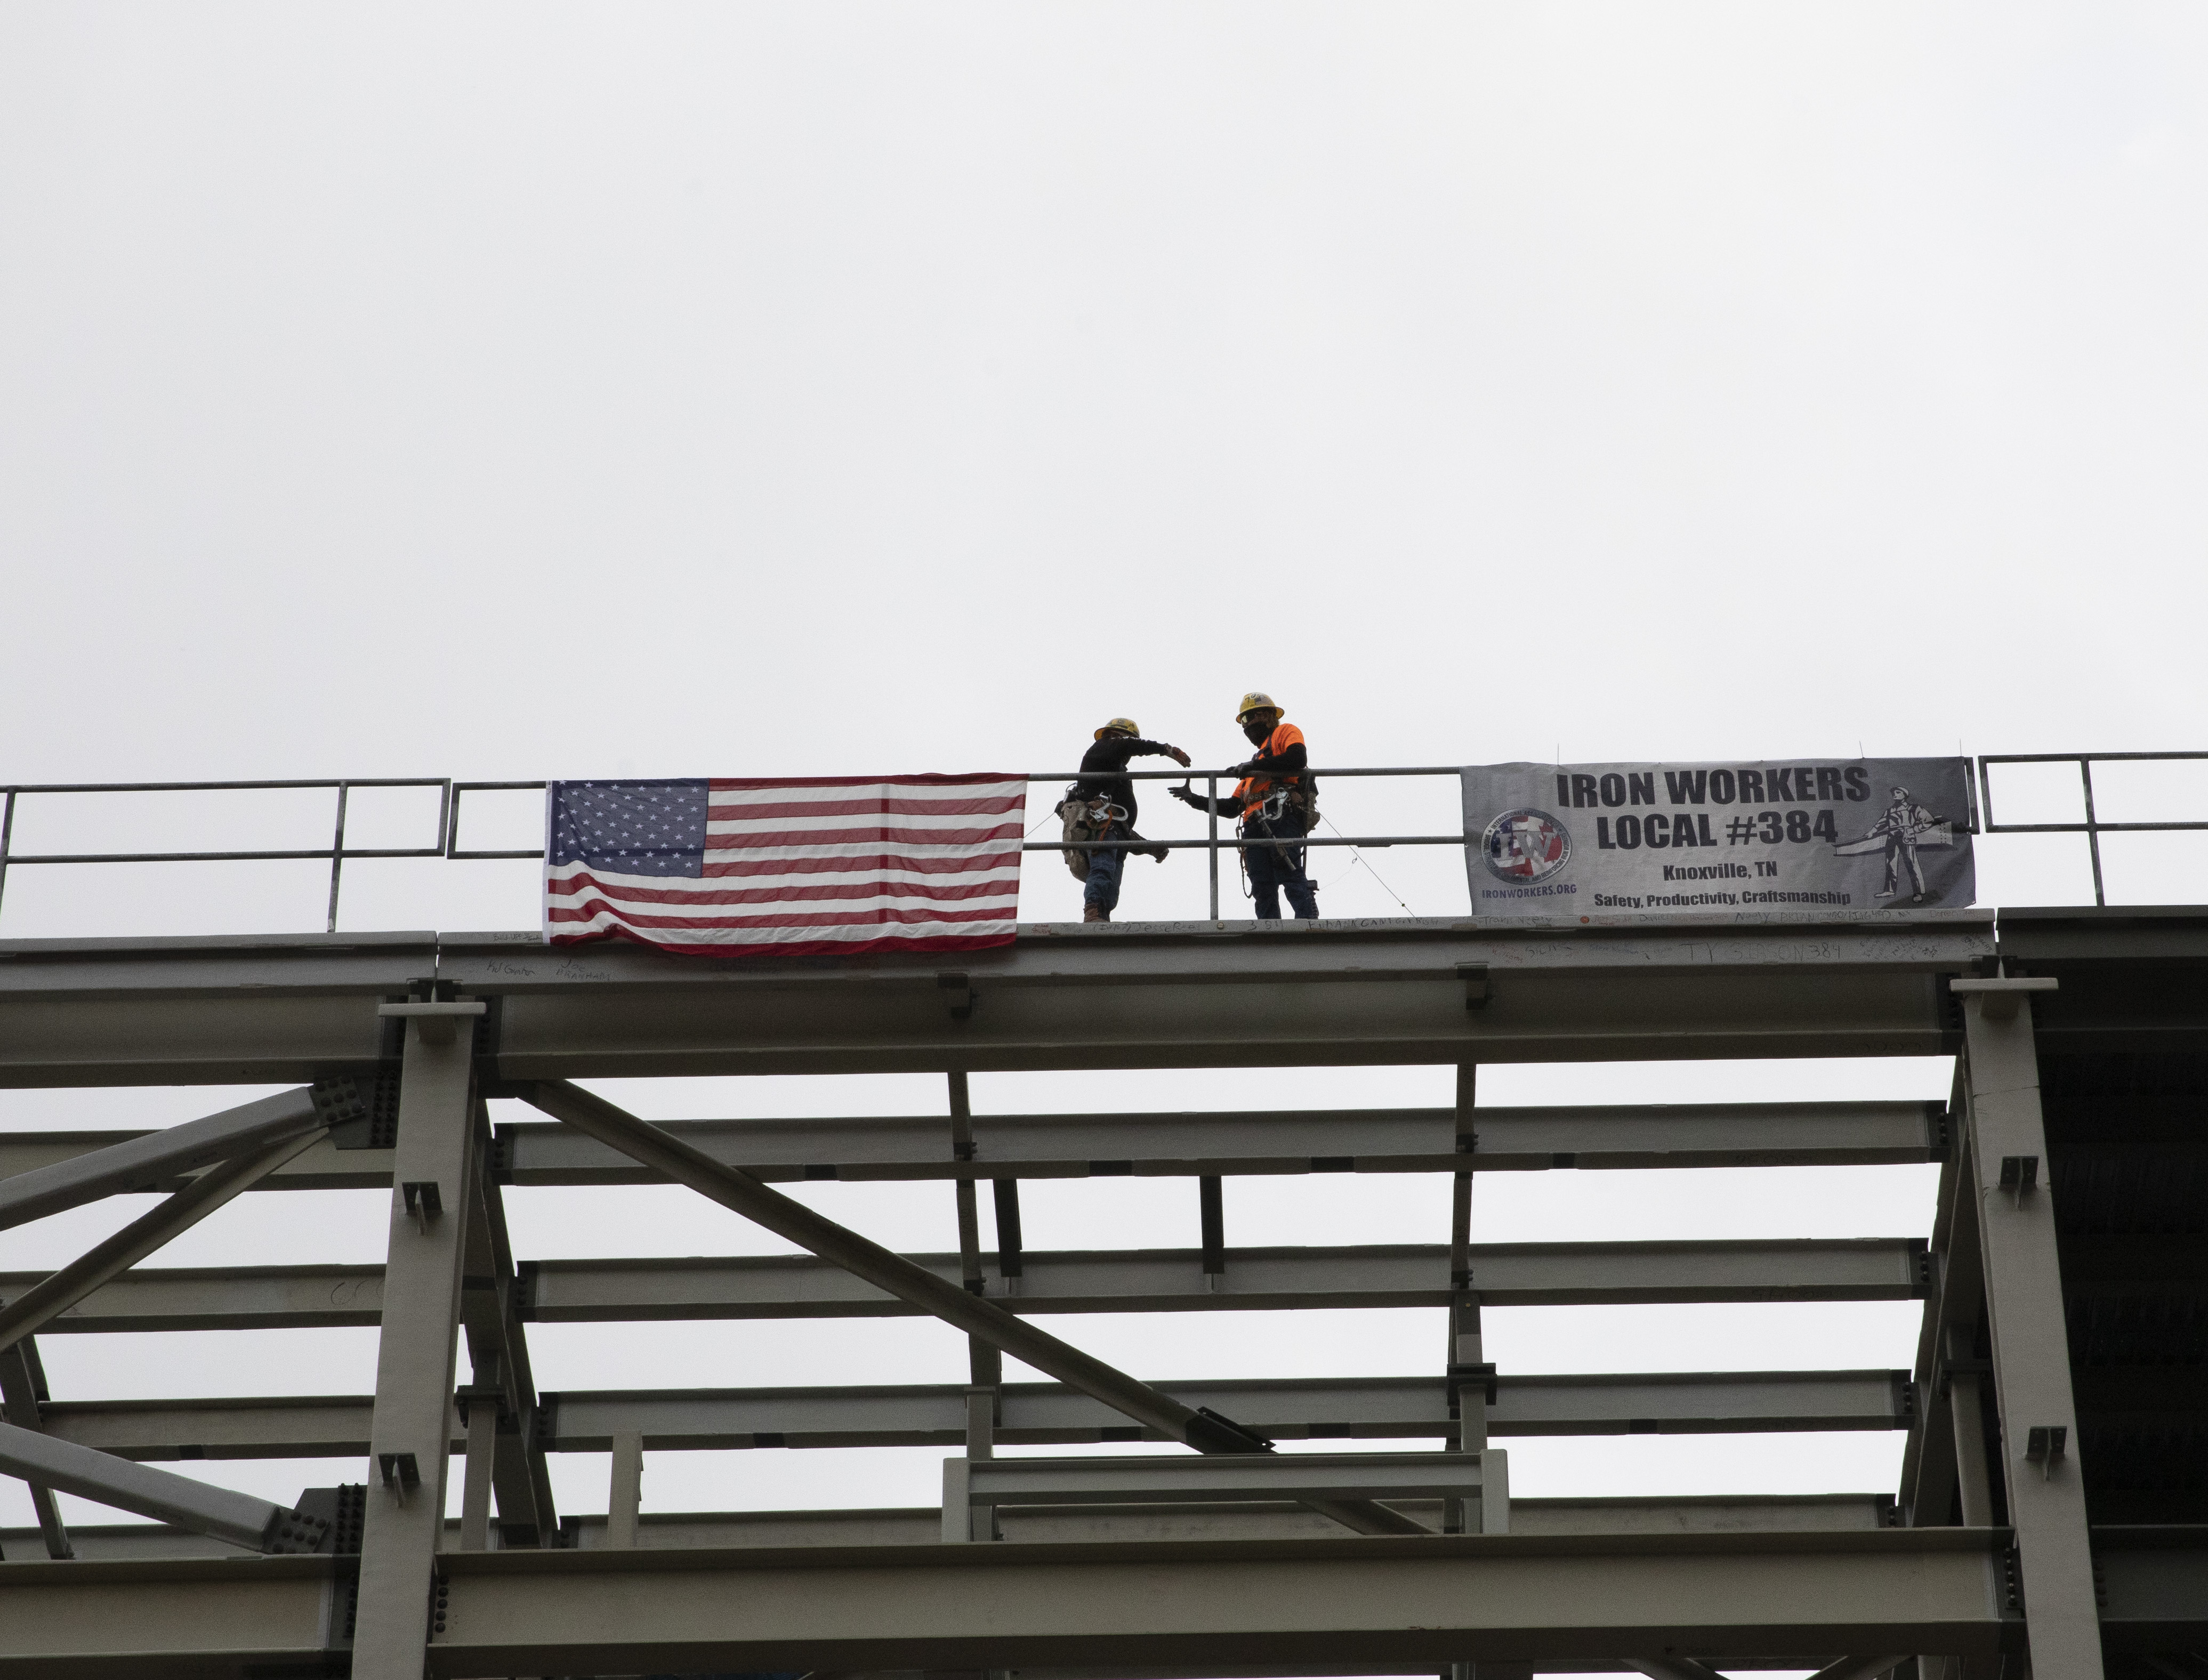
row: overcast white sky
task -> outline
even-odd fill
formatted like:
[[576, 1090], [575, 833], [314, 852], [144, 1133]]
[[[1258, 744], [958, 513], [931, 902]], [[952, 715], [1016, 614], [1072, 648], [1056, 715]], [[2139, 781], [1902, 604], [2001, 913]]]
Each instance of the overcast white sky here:
[[[2199, 747], [2208, 497], [2208, 15], [2192, 4], [1312, 5], [0, 6], [0, 781], [390, 775], [520, 777], [1060, 768], [1116, 712], [1217, 764], [1239, 754], [1234, 698], [1266, 687], [1335, 765]], [[1847, 1187], [1551, 1175], [1482, 1203], [1487, 1228], [1534, 1235], [1922, 1231], [1923, 1174], [1866, 1170]], [[1495, 1333], [1507, 1369], [1735, 1363], [1907, 1364], [1910, 1315], [1828, 1308], [1748, 1320], [1713, 1308]], [[602, 1386], [615, 1352], [640, 1382], [866, 1380], [894, 1347], [953, 1377], [956, 1342], [915, 1326], [538, 1336], [545, 1386]], [[1890, 1441], [1670, 1442], [1522, 1444], [1521, 1491], [1891, 1484]], [[165, 880], [16, 871], [0, 934], [319, 926], [312, 866], [205, 881], [180, 909]], [[1299, 1369], [1431, 1369], [1439, 1322], [1394, 1332], [1219, 1316], [1154, 1335], [1073, 1327], [1155, 1376]], [[63, 1392], [256, 1391], [312, 1341], [329, 1389], [369, 1386], [363, 1340], [330, 1334], [256, 1352], [208, 1338], [49, 1338]], [[1945, 1095], [1939, 1065], [1499, 1076], [1483, 1096]], [[347, 926], [520, 926], [535, 920], [530, 867], [360, 867]], [[380, 1202], [331, 1198], [301, 1254], [295, 1198], [247, 1197], [165, 1258], [371, 1257]], [[1440, 1209], [1339, 1180], [1231, 1193], [1238, 1225], [1379, 1240]], [[1034, 1195], [1029, 1243], [1191, 1240], [1195, 1206], [1088, 1185]], [[934, 1081], [630, 1093], [651, 1113], [935, 1107]], [[825, 1469], [762, 1453], [647, 1479], [648, 1503], [807, 1503]], [[1227, 1103], [1244, 1080], [978, 1082], [990, 1106]], [[2073, 901], [2088, 891], [2075, 842], [1989, 843], [1989, 901]], [[189, 1118], [222, 1093], [7, 1098], [7, 1125], [127, 1124]], [[627, 1252], [753, 1241], [644, 1191], [592, 1237]], [[2113, 897], [2193, 900], [2199, 847], [2112, 849]], [[914, 1246], [947, 1245], [949, 1210], [831, 1185], [822, 1203]], [[1443, 1101], [1432, 1071], [1283, 1081], [1280, 1101]], [[1462, 908], [1457, 861], [1396, 851], [1375, 861], [1417, 910]], [[1201, 897], [1198, 865], [1136, 866], [1125, 915], [1185, 912]], [[1453, 821], [1446, 783], [1335, 806], [1372, 828]], [[933, 1463], [833, 1473], [852, 1503], [928, 1500]], [[7, 1265], [62, 1259], [121, 1206], [9, 1235]], [[541, 1192], [516, 1198], [522, 1251], [576, 1240], [575, 1221]], [[356, 1467], [205, 1466], [284, 1496]], [[27, 807], [17, 846], [114, 825]], [[1070, 915], [1074, 885], [1045, 858], [1025, 913]], [[572, 1508], [603, 1509], [603, 1463], [562, 1469]], [[1393, 909], [1354, 877], [1329, 889], [1337, 913]], [[327, 836], [321, 804], [255, 815]]]

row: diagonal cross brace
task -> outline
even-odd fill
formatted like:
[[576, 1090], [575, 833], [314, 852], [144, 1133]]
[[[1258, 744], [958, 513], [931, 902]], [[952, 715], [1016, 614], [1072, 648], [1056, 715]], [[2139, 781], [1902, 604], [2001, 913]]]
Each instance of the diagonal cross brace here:
[[146, 1189], [207, 1166], [318, 1128], [324, 1124], [312, 1088], [300, 1088], [0, 1180], [0, 1229], [6, 1229], [115, 1194]]
[[316, 1550], [329, 1530], [328, 1521], [243, 1493], [215, 1486], [12, 1425], [0, 1422], [0, 1472], [267, 1553], [310, 1552]]
[[215, 1167], [0, 1309], [0, 1351], [29, 1335], [319, 1140], [326, 1129], [318, 1124], [309, 1130], [283, 1137], [273, 1144]]
[[[33, 1431], [43, 1431], [40, 1402], [45, 1397], [45, 1384], [34, 1341], [27, 1336], [0, 1352], [0, 1415], [6, 1422]], [[64, 1560], [75, 1555], [52, 1490], [33, 1480], [28, 1485], [41, 1536], [50, 1557]]]
[[[543, 1082], [517, 1089], [531, 1105], [837, 1266], [1169, 1437], [1207, 1453], [1269, 1451], [1269, 1444], [1225, 1419], [1199, 1411], [1070, 1345], [991, 1301], [843, 1227], [740, 1169], [718, 1161], [675, 1137], [568, 1082]], [[1312, 1508], [1363, 1533], [1429, 1533], [1425, 1526], [1371, 1501], [1314, 1501]]]

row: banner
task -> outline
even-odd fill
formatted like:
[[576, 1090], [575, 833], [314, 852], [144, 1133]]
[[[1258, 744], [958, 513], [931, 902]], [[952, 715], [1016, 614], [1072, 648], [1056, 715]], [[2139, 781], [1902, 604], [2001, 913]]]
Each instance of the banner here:
[[1765, 763], [1509, 765], [1464, 767], [1461, 782], [1472, 912], [1478, 916], [1552, 918], [1665, 911], [1797, 913], [1967, 907], [1976, 897], [1969, 759], [1941, 758]]

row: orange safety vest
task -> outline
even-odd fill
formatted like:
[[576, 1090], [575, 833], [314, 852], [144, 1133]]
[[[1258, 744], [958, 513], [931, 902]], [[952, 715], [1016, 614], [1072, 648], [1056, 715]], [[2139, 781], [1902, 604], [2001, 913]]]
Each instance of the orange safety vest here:
[[[1287, 775], [1278, 782], [1269, 777], [1246, 777], [1238, 783], [1234, 796], [1243, 803], [1243, 815], [1245, 819], [1257, 812], [1272, 789], [1280, 785], [1299, 786], [1303, 777]], [[1260, 750], [1260, 756], [1275, 757], [1293, 745], [1305, 743], [1305, 736], [1298, 727], [1283, 722], [1274, 728]]]

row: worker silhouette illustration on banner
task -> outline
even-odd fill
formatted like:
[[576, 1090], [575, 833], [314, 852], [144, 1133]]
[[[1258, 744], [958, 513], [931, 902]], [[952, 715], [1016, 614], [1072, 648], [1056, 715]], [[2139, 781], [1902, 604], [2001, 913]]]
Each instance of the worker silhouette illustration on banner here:
[[1885, 866], [1883, 885], [1875, 897], [1883, 900], [1899, 896], [1902, 871], [1905, 869], [1914, 889], [1911, 902], [1923, 903], [1930, 896], [1919, 853], [1919, 848], [1945, 849], [1954, 843], [1951, 823], [1916, 801], [1906, 787], [1895, 785], [1890, 790], [1891, 803], [1863, 838], [1835, 848], [1835, 856], [1863, 855], [1882, 849]]

